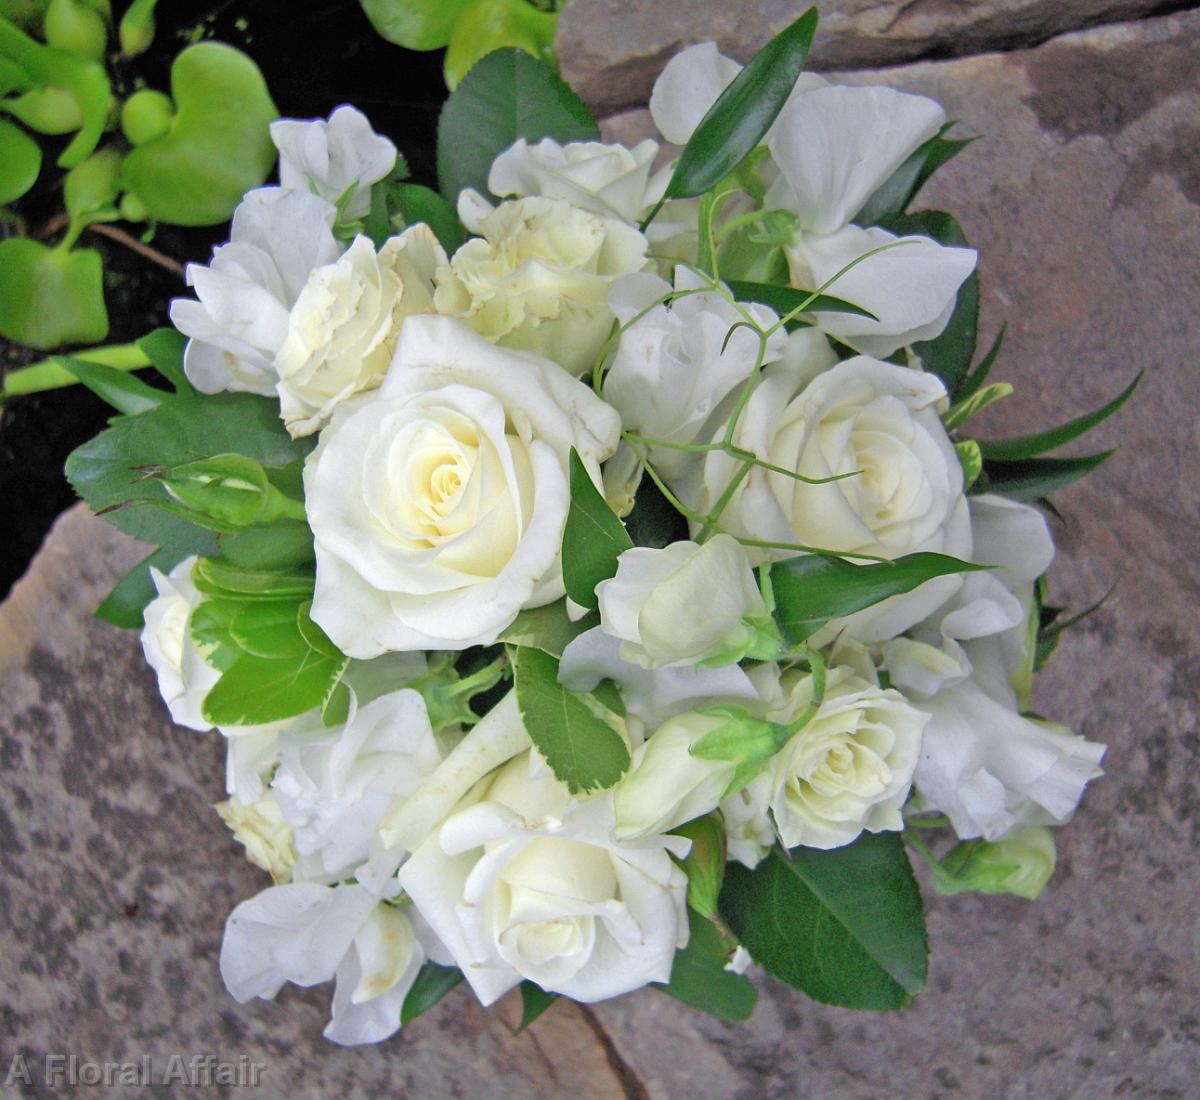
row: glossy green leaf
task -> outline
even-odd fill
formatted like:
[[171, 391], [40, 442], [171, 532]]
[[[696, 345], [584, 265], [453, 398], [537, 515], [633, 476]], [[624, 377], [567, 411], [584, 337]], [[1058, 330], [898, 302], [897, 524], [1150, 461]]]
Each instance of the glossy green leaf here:
[[669, 983], [654, 986], [683, 1003], [722, 1020], [739, 1021], [747, 1019], [752, 1015], [757, 999], [757, 990], [751, 981], [744, 976], [724, 969], [734, 945], [725, 939], [711, 921], [690, 909], [688, 913], [690, 929], [688, 945], [675, 954]]
[[623, 525], [594, 484], [573, 447], [570, 454], [570, 481], [571, 501], [563, 535], [562, 554], [564, 582], [568, 596], [579, 605], [589, 609], [597, 608], [596, 585], [616, 574], [619, 555], [634, 545]]
[[852, 221], [863, 227], [873, 226], [890, 217], [894, 217], [903, 213], [935, 171], [959, 153], [975, 139], [956, 139], [945, 137], [955, 122], [947, 122], [938, 133], [918, 147], [866, 202]]
[[[78, 384], [78, 376], [56, 364], [51, 358], [8, 372], [4, 377], [0, 392], [0, 399], [31, 394]], [[74, 353], [73, 358], [114, 368], [119, 371], [137, 370], [152, 365], [146, 357], [135, 344], [122, 344], [80, 349]]]
[[72, 374], [90, 390], [119, 412], [128, 415], [136, 415], [157, 407], [167, 395], [147, 385], [132, 374], [74, 357], [54, 356], [52, 362]]
[[175, 107], [169, 96], [154, 89], [144, 88], [134, 93], [123, 105], [121, 112], [121, 130], [131, 145], [138, 146], [161, 137], [169, 130], [175, 114]]
[[113, 145], [93, 153], [68, 173], [63, 184], [65, 205], [72, 222], [72, 229], [75, 234], [87, 224], [94, 221], [115, 220], [118, 215], [115, 204], [118, 196], [122, 155]]
[[898, 833], [863, 834], [853, 844], [828, 851], [799, 847], [786, 854], [775, 848], [753, 872], [738, 863], [730, 863], [720, 909], [729, 927], [767, 973], [799, 989], [817, 1001], [855, 1009], [886, 1010], [901, 1008], [925, 987], [928, 953], [921, 897]]
[[183, 372], [183, 355], [188, 340], [177, 329], [164, 327], [154, 330], [137, 341], [137, 346], [158, 372], [171, 383], [178, 395], [190, 395], [196, 393]]
[[124, 160], [124, 185], [142, 201], [151, 217], [172, 224], [188, 226], [216, 225], [228, 219], [246, 191], [263, 183], [275, 162], [276, 152], [267, 127], [278, 114], [258, 67], [249, 57], [230, 46], [208, 40], [187, 48], [175, 59], [171, 71], [171, 95], [177, 110], [165, 134], [133, 149]]
[[983, 460], [979, 444], [974, 440], [966, 440], [955, 443], [955, 450], [963, 471], [964, 491], [969, 490], [975, 483], [982, 472]]
[[525, 610], [519, 613], [513, 623], [503, 632], [498, 640], [508, 644], [535, 648], [560, 659], [568, 644], [585, 631], [599, 625], [598, 615], [593, 612], [574, 622], [567, 615], [565, 599], [541, 607]]
[[476, 63], [489, 53], [501, 48], [515, 47], [548, 64], [554, 64], [554, 38], [557, 21], [557, 12], [540, 11], [525, 0], [469, 0], [461, 10], [452, 30], [444, 62], [444, 76], [447, 87], [453, 90]]
[[1012, 384], [1005, 382], [995, 382], [987, 385], [977, 390], [968, 397], [956, 402], [942, 417], [943, 423], [947, 431], [953, 430], [994, 403], [1011, 395], [1014, 391]]
[[516, 1031], [520, 1033], [526, 1029], [558, 1000], [559, 994], [546, 991], [532, 982], [524, 980], [520, 985], [520, 989], [522, 1004], [522, 1016]]
[[264, 724], [289, 718], [323, 706], [335, 687], [348, 659], [338, 661], [309, 650], [300, 658], [269, 659], [248, 655], [240, 656], [225, 670], [202, 704], [202, 715], [215, 726], [239, 726]]
[[992, 461], [985, 458], [984, 477], [976, 486], [977, 490], [997, 493], [1019, 501], [1038, 500], [1084, 477], [1114, 454], [1115, 449], [1096, 454], [1073, 458], [1035, 458], [1012, 461]]
[[1140, 371], [1130, 384], [1120, 394], [1100, 408], [1047, 431], [1027, 436], [1002, 441], [984, 441], [979, 444], [983, 455], [986, 460], [1017, 460], [1029, 458], [1064, 445], [1094, 428], [1119, 410], [1135, 391], [1144, 373]]
[[[755, 302], [769, 306], [781, 317], [805, 304], [812, 296], [811, 292], [774, 284], [734, 280], [726, 282], [736, 300], [744, 302]], [[873, 319], [877, 319], [873, 313], [849, 302], [830, 295], [819, 294], [805, 308], [805, 312], [831, 312], [848, 313]]]
[[[96, 617], [119, 628], [140, 630], [144, 624], [143, 614], [146, 607], [158, 594], [149, 569], [153, 566], [165, 574], [192, 551], [182, 547], [158, 548], [131, 570], [112, 590], [95, 612]], [[216, 552], [216, 545], [196, 547], [197, 552]]]
[[230, 563], [252, 570], [284, 572], [311, 570], [314, 562], [313, 535], [307, 523], [285, 521], [260, 526], [237, 532], [219, 533], [216, 537], [223, 557]]
[[107, 28], [101, 14], [80, 0], [50, 0], [42, 29], [43, 37], [48, 45], [58, 50], [95, 62], [103, 62], [107, 43]]
[[406, 1026], [418, 1017], [432, 1008], [447, 994], [463, 981], [463, 975], [457, 967], [440, 965], [428, 962], [423, 965], [405, 999], [401, 1014], [401, 1027]]
[[634, 545], [662, 548], [674, 542], [689, 539], [688, 522], [667, 499], [650, 477], [644, 477], [636, 493], [633, 510], [624, 518], [625, 528]]
[[287, 597], [310, 598], [314, 587], [314, 575], [306, 572], [280, 572], [248, 569], [216, 559], [202, 558], [193, 570], [193, 580], [199, 591], [213, 595], [247, 598], [277, 599]]
[[1007, 332], [1007, 322], [1000, 327], [991, 347], [979, 364], [967, 375], [962, 378], [955, 391], [950, 395], [953, 400], [962, 400], [975, 394], [984, 384], [1000, 354]]
[[389, 209], [394, 206], [407, 226], [421, 222], [428, 225], [438, 239], [447, 254], [452, 256], [467, 237], [455, 210], [438, 192], [418, 184], [403, 182], [388, 186]]
[[442, 48], [449, 42], [452, 30], [461, 10], [466, 6], [468, 0], [360, 0], [363, 9], [377, 33], [388, 41], [410, 50], [427, 51]]
[[101, 254], [92, 249], [58, 250], [28, 238], [0, 239], [0, 337], [38, 349], [50, 349], [73, 343], [99, 343], [108, 336], [108, 317], [103, 295], [103, 272]]
[[776, 617], [784, 634], [795, 643], [803, 642], [828, 621], [854, 613], [890, 597], [911, 591], [927, 581], [939, 576], [986, 569], [987, 566], [968, 563], [952, 557], [931, 553], [918, 553], [901, 557], [889, 563], [854, 565], [839, 559], [813, 555], [796, 557], [771, 565], [770, 577], [776, 602]]
[[521, 137], [532, 143], [548, 136], [561, 143], [599, 140], [599, 130], [587, 107], [550, 68], [514, 47], [493, 52], [476, 64], [446, 102], [439, 120], [437, 150], [439, 190], [454, 205], [461, 190], [470, 187], [486, 196], [488, 174], [495, 157]]
[[288, 600], [259, 600], [242, 604], [234, 615], [229, 626], [230, 636], [243, 652], [256, 657], [283, 659], [301, 659], [312, 648], [298, 626], [298, 608], [295, 602]]
[[818, 20], [817, 8], [811, 8], [763, 47], [724, 91], [703, 118], [680, 155], [666, 191], [666, 198], [680, 198], [701, 195], [734, 171], [763, 139], [784, 105], [805, 65]]
[[0, 118], [0, 205], [11, 203], [29, 191], [36, 181], [41, 167], [41, 151], [36, 142], [11, 122]]
[[537, 649], [524, 647], [516, 649], [513, 663], [514, 681], [518, 707], [529, 736], [556, 776], [575, 794], [612, 787], [631, 764], [629, 749], [622, 737], [587, 705], [585, 697], [562, 687], [558, 682], [558, 659]]

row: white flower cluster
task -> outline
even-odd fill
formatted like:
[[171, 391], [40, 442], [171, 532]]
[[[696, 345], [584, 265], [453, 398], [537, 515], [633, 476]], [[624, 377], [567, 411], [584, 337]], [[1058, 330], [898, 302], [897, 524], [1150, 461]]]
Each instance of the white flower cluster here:
[[[886, 89], [838, 87], [805, 75], [767, 136], [766, 204], [791, 216], [786, 262], [794, 288], [813, 291], [860, 259], [830, 290], [874, 316], [821, 311], [790, 336], [770, 307], [742, 302], [696, 268], [694, 207], [670, 202], [647, 239], [638, 225], [667, 187], [652, 167], [659, 147], [519, 142], [496, 159], [488, 182], [500, 205], [464, 191], [458, 214], [474, 236], [449, 257], [427, 226], [416, 223], [377, 247], [357, 230], [396, 150], [348, 106], [324, 122], [274, 124], [282, 185], [248, 194], [211, 263], [187, 271], [197, 300], [176, 301], [171, 317], [189, 338], [185, 371], [197, 389], [272, 395], [292, 436], [318, 435], [304, 470], [305, 505], [317, 556], [312, 618], [351, 661], [349, 720], [329, 728], [314, 714], [266, 727], [228, 728], [228, 800], [218, 809], [248, 853], [276, 882], [228, 918], [221, 971], [238, 1000], [337, 979], [328, 1037], [344, 1044], [378, 1041], [398, 1029], [402, 1004], [425, 961], [457, 965], [485, 1005], [523, 981], [588, 1002], [669, 979], [675, 952], [689, 939], [682, 860], [691, 843], [670, 831], [705, 814], [721, 815], [731, 857], [753, 868], [772, 844], [836, 849], [866, 832], [903, 829], [906, 803], [946, 814], [960, 837], [993, 839], [1070, 817], [1103, 748], [1022, 712], [1031, 658], [1034, 583], [1049, 567], [1054, 545], [1038, 511], [993, 495], [965, 496], [960, 459], [942, 423], [948, 396], [938, 377], [888, 358], [943, 331], [975, 253], [852, 223], [860, 207], [945, 120], [936, 103]], [[597, 585], [598, 622], [565, 647], [558, 679], [579, 692], [611, 679], [620, 691], [632, 764], [614, 788], [573, 796], [533, 746], [511, 691], [474, 726], [433, 725], [426, 653], [496, 644], [520, 612], [564, 600], [562, 538], [571, 503], [570, 452], [623, 514], [647, 469], [690, 520], [690, 538], [621, 553], [615, 575]], [[811, 549], [884, 560], [931, 551], [999, 568], [940, 578], [826, 625], [810, 642], [822, 658], [805, 662], [780, 637], [759, 569]], [[175, 720], [204, 730], [201, 702], [219, 676], [188, 630], [198, 601], [190, 558], [157, 582], [142, 641]], [[739, 67], [706, 45], [679, 53], [659, 79], [650, 108], [664, 137], [682, 144]], [[733, 784], [737, 763], [700, 745], [741, 721], [785, 732], [746, 781]], [[654, 272], [666, 235], [681, 264]], [[677, 229], [692, 214], [691, 243]]]

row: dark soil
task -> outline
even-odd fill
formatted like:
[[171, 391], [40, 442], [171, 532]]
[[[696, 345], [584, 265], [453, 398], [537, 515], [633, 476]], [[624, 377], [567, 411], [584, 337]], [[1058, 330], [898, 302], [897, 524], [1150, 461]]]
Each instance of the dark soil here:
[[[158, 34], [152, 51], [122, 76], [131, 82], [140, 75], [153, 87], [168, 89], [170, 62], [199, 26], [207, 36], [239, 46], [259, 64], [281, 116], [301, 118], [326, 117], [337, 104], [350, 102], [364, 111], [377, 130], [391, 137], [406, 157], [415, 180], [436, 187], [435, 154], [437, 116], [446, 94], [441, 74], [442, 52], [417, 54], [393, 46], [375, 33], [356, 0], [312, 4], [293, 0], [229, 0], [221, 5], [162, 0], [158, 6]], [[11, 401], [0, 418], [0, 509], [5, 519], [5, 536], [0, 542], [0, 599], [23, 572], [57, 516], [76, 499], [61, 472], [67, 454], [102, 428], [111, 410], [81, 386]], [[188, 291], [176, 275], [102, 237], [88, 233], [81, 243], [104, 252], [111, 343], [124, 343], [166, 323], [169, 300]], [[214, 245], [226, 238], [227, 227], [191, 230], [162, 226], [151, 243], [156, 250], [180, 262], [206, 262]], [[18, 209], [33, 234], [60, 211], [61, 192], [47, 185], [55, 156], [48, 154], [39, 187]], [[39, 353], [0, 341], [0, 371], [42, 358]]]

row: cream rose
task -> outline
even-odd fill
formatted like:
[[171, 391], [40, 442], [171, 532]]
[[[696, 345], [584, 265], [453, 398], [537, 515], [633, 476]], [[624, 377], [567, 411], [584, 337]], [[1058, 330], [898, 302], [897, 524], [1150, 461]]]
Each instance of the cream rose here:
[[631, 845], [614, 841], [612, 797], [607, 793], [580, 804], [529, 754], [523, 754], [502, 768], [484, 790], [481, 801], [452, 815], [422, 844], [400, 870], [400, 884], [458, 963], [482, 1003], [488, 1005], [524, 979], [582, 1002], [593, 1002], [669, 979], [676, 948], [687, 944], [686, 878], [667, 853], [685, 856], [690, 842], [678, 837], [651, 837]]
[[461, 322], [449, 318], [418, 316], [406, 320], [392, 365], [378, 395], [338, 412], [305, 467], [306, 508], [315, 539], [316, 585], [312, 616], [339, 648], [352, 657], [368, 658], [390, 650], [457, 649], [492, 643], [522, 608], [542, 605], [563, 595], [559, 546], [570, 498], [566, 462], [573, 446], [598, 484], [600, 462], [616, 449], [619, 416], [586, 387], [547, 359], [494, 347]]
[[284, 883], [290, 881], [296, 861], [296, 856], [293, 832], [283, 814], [273, 793], [268, 791], [252, 804], [245, 805], [232, 798], [216, 805], [215, 810], [232, 832], [235, 840], [244, 846], [249, 862], [269, 872], [276, 883]]
[[337, 404], [356, 393], [379, 386], [390, 362], [404, 317], [433, 310], [433, 274], [448, 259], [429, 227], [419, 223], [385, 242], [377, 253], [369, 239], [360, 235], [334, 263], [313, 270], [290, 312], [287, 334], [275, 358], [281, 414], [288, 431], [295, 439], [315, 432], [327, 422]]
[[633, 226], [576, 208], [566, 201], [533, 197], [505, 203], [486, 213], [467, 199], [459, 205], [465, 226], [481, 236], [464, 244], [437, 276], [436, 306], [439, 313], [462, 318], [487, 339], [502, 346], [532, 351], [549, 357], [576, 375], [590, 369], [613, 327], [614, 315], [606, 302], [613, 280], [645, 266], [647, 239]]

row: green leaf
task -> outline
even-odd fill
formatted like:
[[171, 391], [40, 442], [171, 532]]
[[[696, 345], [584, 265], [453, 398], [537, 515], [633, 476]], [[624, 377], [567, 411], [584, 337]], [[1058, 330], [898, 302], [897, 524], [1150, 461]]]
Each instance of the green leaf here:
[[982, 472], [983, 461], [979, 444], [974, 440], [966, 440], [955, 443], [955, 450], [963, 471], [964, 491], [969, 490], [977, 480]]
[[103, 272], [101, 254], [92, 249], [59, 250], [27, 238], [0, 239], [0, 337], [38, 349], [49, 349], [72, 343], [97, 343], [107, 338], [109, 323], [103, 295]]
[[64, 201], [74, 227], [81, 227], [93, 221], [116, 220], [117, 213], [115, 205], [119, 191], [119, 181], [122, 159], [121, 152], [111, 145], [93, 153], [70, 171], [63, 182]]
[[0, 206], [17, 200], [32, 188], [40, 172], [42, 156], [38, 144], [14, 124], [0, 118]]
[[515, 47], [551, 65], [555, 64], [554, 39], [558, 12], [539, 10], [526, 0], [470, 0], [460, 12], [453, 28], [444, 61], [444, 76], [447, 87], [453, 91], [478, 61], [495, 50], [507, 47]]
[[405, 998], [401, 1013], [401, 1027], [406, 1026], [418, 1017], [432, 1008], [464, 979], [462, 973], [457, 967], [440, 965], [428, 962], [423, 965]]
[[965, 376], [961, 381], [955, 392], [950, 395], [953, 400], [962, 400], [968, 398], [978, 391], [985, 381], [998, 358], [1007, 333], [1007, 321], [1001, 326], [991, 347], [983, 359], [970, 374]]
[[283, 521], [253, 528], [243, 531], [218, 534], [217, 541], [221, 549], [221, 556], [231, 564], [252, 570], [263, 570], [273, 572], [311, 571], [315, 559], [312, 533], [306, 522]]
[[287, 597], [311, 598], [314, 585], [314, 575], [307, 572], [278, 572], [246, 569], [212, 558], [202, 558], [197, 563], [193, 575], [193, 581], [199, 590], [208, 594], [253, 599], [277, 599]]
[[137, 341], [137, 346], [144, 354], [159, 374], [171, 382], [177, 394], [184, 396], [194, 394], [195, 390], [187, 380], [183, 370], [183, 358], [187, 340], [177, 329], [164, 327], [154, 330]]
[[945, 124], [936, 135], [918, 147], [893, 174], [867, 201], [853, 220], [855, 224], [865, 227], [873, 226], [888, 218], [902, 214], [935, 171], [957, 155], [975, 139], [952, 139], [945, 136], [955, 123], [951, 121]]
[[785, 635], [794, 643], [802, 642], [830, 620], [846, 616], [890, 597], [911, 591], [937, 576], [988, 569], [987, 565], [978, 565], [940, 554], [918, 553], [900, 557], [889, 563], [854, 565], [839, 559], [813, 555], [795, 557], [772, 565], [770, 575], [776, 602], [776, 617]]
[[623, 525], [594, 484], [576, 451], [572, 448], [570, 455], [570, 481], [571, 501], [563, 535], [562, 554], [564, 582], [568, 596], [583, 607], [594, 610], [597, 606], [596, 585], [616, 574], [619, 555], [634, 545]]
[[724, 91], [703, 118], [680, 155], [666, 191], [666, 198], [684, 198], [703, 194], [734, 171], [762, 140], [784, 105], [805, 65], [818, 20], [817, 8], [811, 8], [763, 47]]
[[984, 470], [985, 476], [977, 486], [977, 491], [993, 492], [1020, 501], [1038, 500], [1084, 477], [1114, 454], [1115, 449], [1096, 454], [1073, 458], [1036, 458], [1013, 461], [993, 461], [985, 459]]
[[710, 918], [717, 916], [718, 898], [723, 884], [726, 861], [726, 838], [725, 829], [719, 815], [709, 814], [672, 829], [673, 834], [683, 836], [692, 841], [691, 851], [681, 862], [688, 879], [687, 903], [698, 914]]
[[744, 976], [725, 969], [731, 947], [711, 921], [689, 909], [690, 936], [687, 947], [676, 951], [669, 984], [655, 983], [656, 987], [681, 1002], [722, 1020], [737, 1021], [748, 1019], [753, 1012], [757, 999], [757, 990], [751, 981]]
[[565, 599], [548, 605], [520, 612], [515, 620], [500, 636], [498, 641], [513, 645], [535, 648], [560, 659], [568, 644], [585, 631], [600, 624], [598, 615], [593, 612], [572, 623], [567, 614]]
[[1118, 581], [1114, 581], [1112, 585], [1104, 595], [1087, 607], [1066, 619], [1061, 619], [1064, 608], [1046, 606], [1043, 601], [1044, 577], [1036, 590], [1039, 612], [1039, 619], [1035, 636], [1035, 648], [1032, 672], [1039, 672], [1049, 661], [1056, 649], [1063, 633], [1086, 619], [1103, 607], [1116, 589]]
[[613, 786], [630, 766], [630, 752], [623, 738], [588, 706], [583, 695], [565, 689], [558, 682], [558, 659], [537, 649], [524, 647], [515, 650], [513, 661], [514, 682], [519, 712], [531, 739], [558, 779], [567, 785], [573, 795]]
[[425, 51], [440, 49], [448, 44], [455, 23], [461, 10], [466, 6], [468, 0], [360, 0], [363, 9], [377, 33], [386, 40], [407, 49]]
[[[191, 552], [182, 546], [155, 550], [130, 571], [112, 590], [95, 612], [96, 617], [119, 628], [140, 630], [144, 624], [144, 609], [158, 595], [149, 570], [152, 566], [166, 574]], [[214, 543], [211, 547], [199, 547], [200, 552], [207, 550], [214, 552], [216, 548]]]
[[863, 834], [851, 845], [827, 851], [799, 847], [786, 854], [775, 848], [753, 872], [736, 863], [730, 863], [721, 902], [722, 913], [733, 932], [767, 973], [799, 989], [817, 1001], [855, 1009], [886, 1010], [901, 1008], [925, 987], [928, 952], [920, 894], [898, 833]]
[[243, 652], [251, 656], [275, 659], [302, 659], [311, 647], [305, 637], [298, 628], [298, 607], [292, 600], [260, 600], [239, 605], [229, 624], [229, 633], [232, 640]]
[[175, 225], [192, 226], [216, 225], [228, 219], [246, 191], [263, 183], [275, 162], [276, 152], [267, 127], [278, 114], [259, 69], [251, 59], [231, 46], [206, 40], [180, 52], [171, 67], [171, 97], [178, 108], [166, 133], [131, 150], [124, 160], [123, 177], [126, 187], [139, 198], [152, 218]]
[[[874, 314], [858, 306], [831, 295], [821, 294], [813, 298], [811, 292], [773, 284], [733, 280], [726, 283], [737, 301], [755, 302], [769, 306], [781, 317], [791, 312], [812, 298], [812, 302], [805, 307], [805, 312], [836, 312], [852, 314], [878, 320]], [[793, 321], [793, 327], [800, 323]]]
[[1017, 460], [1029, 458], [1063, 445], [1082, 435], [1107, 419], [1123, 406], [1135, 391], [1144, 373], [1140, 371], [1131, 383], [1116, 397], [1102, 407], [1048, 431], [1022, 437], [1000, 441], [980, 442], [983, 458], [990, 460]]
[[599, 129], [585, 105], [550, 68], [514, 47], [493, 52], [475, 65], [445, 104], [439, 121], [437, 151], [439, 190], [454, 205], [461, 190], [470, 187], [486, 196], [488, 172], [495, 157], [521, 137], [533, 143], [547, 136], [561, 143], [599, 140]]
[[448, 256], [452, 256], [467, 238], [456, 211], [438, 192], [418, 184], [403, 182], [388, 186], [387, 192], [389, 209], [394, 206], [407, 226], [422, 222], [428, 225], [438, 239]]
[[52, 361], [73, 375], [89, 389], [117, 411], [127, 415], [136, 415], [156, 408], [167, 395], [147, 385], [134, 375], [102, 365], [71, 357], [55, 356]]
[[555, 1003], [560, 994], [545, 991], [539, 986], [530, 981], [523, 981], [520, 985], [520, 990], [522, 1002], [522, 1015], [516, 1033], [522, 1032]]
[[262, 658], [246, 654], [239, 657], [225, 670], [202, 704], [202, 715], [215, 726], [235, 726], [258, 725], [293, 717], [324, 705], [345, 668], [348, 658], [338, 661], [309, 649], [300, 660], [291, 657], [284, 659]]
[[644, 477], [636, 493], [633, 509], [624, 519], [625, 528], [634, 545], [661, 549], [674, 542], [689, 539], [688, 522], [667, 499], [651, 478]]
[[997, 382], [985, 386], [951, 406], [942, 418], [943, 424], [947, 431], [951, 431], [992, 404], [1012, 394], [1015, 390], [1011, 383]]

